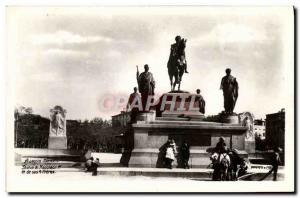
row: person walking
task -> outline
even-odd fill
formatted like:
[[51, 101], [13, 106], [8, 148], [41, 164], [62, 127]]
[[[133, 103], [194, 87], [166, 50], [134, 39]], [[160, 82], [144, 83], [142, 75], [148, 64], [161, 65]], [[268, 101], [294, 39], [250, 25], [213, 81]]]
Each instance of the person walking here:
[[267, 177], [273, 172], [273, 181], [277, 181], [277, 174], [278, 168], [281, 163], [281, 161], [279, 153], [281, 150], [281, 148], [277, 147], [276, 146], [273, 152], [270, 160], [271, 162], [272, 167], [270, 171], [262, 178], [261, 177], [260, 181], [264, 180]]

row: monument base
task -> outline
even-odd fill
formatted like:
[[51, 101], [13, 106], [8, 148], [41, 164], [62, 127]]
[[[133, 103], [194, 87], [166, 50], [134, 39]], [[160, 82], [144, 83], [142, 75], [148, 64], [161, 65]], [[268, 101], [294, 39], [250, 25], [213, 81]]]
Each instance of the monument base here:
[[[148, 148], [144, 149], [137, 148], [132, 151], [130, 159], [128, 166], [131, 167], [137, 167], [158, 168], [164, 168], [164, 164], [163, 160], [164, 157], [159, 149]], [[198, 147], [191, 147], [190, 150], [190, 156], [189, 161], [188, 163], [190, 168], [207, 168], [211, 162], [210, 157], [211, 154], [206, 151], [206, 149], [202, 149]], [[173, 162], [172, 165], [173, 168], [183, 168], [183, 165], [180, 158], [180, 153]], [[244, 158], [248, 158], [248, 154], [246, 151], [242, 150], [237, 150], [240, 157]]]
[[232, 114], [227, 114], [223, 112], [219, 115], [222, 121], [214, 122], [204, 121], [204, 106], [201, 99], [201, 95], [185, 93], [164, 93], [156, 106], [156, 118], [154, 113], [140, 113], [136, 123], [132, 124], [132, 132], [134, 145], [131, 146], [132, 150], [130, 155], [124, 152], [123, 159], [130, 157], [128, 164], [129, 167], [141, 167], [162, 168], [166, 167], [165, 160], [167, 140], [174, 139], [177, 149], [176, 158], [172, 164], [175, 167], [182, 168], [184, 165], [184, 160], [181, 151], [182, 145], [186, 143], [190, 149], [190, 153], [189, 164], [191, 168], [206, 168], [211, 164], [209, 150], [215, 147], [222, 136], [228, 148], [237, 150], [240, 157], [248, 158], [248, 154], [245, 150], [245, 138], [247, 127], [240, 124], [238, 115], [234, 113]]
[[162, 112], [162, 117], [173, 118], [188, 118], [188, 120], [195, 121], [199, 121], [203, 120], [205, 116], [203, 115], [205, 114], [200, 113], [198, 109], [198, 111], [180, 111], [176, 110], [178, 111], [166, 111]]
[[239, 119], [238, 115], [237, 115], [233, 113], [234, 114], [227, 114], [229, 115], [225, 114], [221, 114], [221, 122], [223, 123], [238, 124], [239, 124]]
[[[211, 162], [209, 158], [210, 154], [207, 150], [216, 146], [221, 136], [224, 137], [226, 145], [232, 149], [237, 149], [240, 156], [244, 158], [248, 158], [248, 154], [245, 150], [245, 133], [247, 128], [241, 125], [199, 121], [188, 121], [177, 118], [178, 120], [170, 119], [172, 120], [166, 120], [165, 118], [161, 117], [149, 123], [143, 122], [139, 122], [133, 124], [134, 144], [134, 149], [132, 150], [128, 166], [131, 167], [153, 167], [160, 168], [164, 167], [165, 150], [164, 146], [169, 139], [174, 139], [177, 146], [178, 151], [180, 151], [181, 146], [185, 141], [190, 147], [190, 155], [189, 164], [191, 168], [206, 168]], [[177, 157], [173, 163], [173, 167], [182, 167], [182, 161], [180, 153], [178, 153]]]
[[246, 139], [245, 144], [245, 150], [250, 154], [251, 153], [255, 153], [255, 141], [247, 141]]
[[144, 112], [139, 112], [137, 115], [136, 119], [137, 121], [141, 121], [150, 122], [155, 120], [155, 111], [151, 110], [150, 111]]
[[54, 137], [49, 136], [48, 143], [48, 149], [67, 149], [67, 137], [64, 136], [60, 137]]

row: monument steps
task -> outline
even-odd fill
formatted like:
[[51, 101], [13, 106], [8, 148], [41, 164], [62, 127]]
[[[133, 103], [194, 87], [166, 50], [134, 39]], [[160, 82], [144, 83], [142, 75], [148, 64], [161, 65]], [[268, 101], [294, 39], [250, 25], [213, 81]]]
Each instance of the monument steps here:
[[156, 117], [155, 120], [158, 121], [189, 121], [192, 119], [185, 117]]
[[161, 127], [167, 128], [186, 129], [202, 129], [221, 130], [246, 130], [246, 127], [236, 124], [227, 124], [223, 123], [211, 124], [199, 122], [185, 121], [155, 121], [147, 123], [139, 121], [138, 120], [137, 124], [133, 124], [133, 127], [138, 128], [163, 128]]
[[[132, 176], [159, 177], [166, 177], [170, 178], [174, 177], [181, 178], [186, 178], [194, 180], [205, 181], [211, 181], [213, 169], [203, 168], [195, 168], [189, 169], [175, 168], [171, 169], [161, 168], [140, 168], [118, 167], [102, 167], [102, 164], [97, 170], [97, 175], [100, 176], [104, 175], [109, 176], [114, 176], [116, 177], [121, 176], [128, 177]], [[239, 178], [238, 180], [257, 181], [264, 176], [269, 170], [269, 166], [253, 164], [250, 166], [252, 167], [247, 174]], [[87, 172], [82, 168], [63, 168], [55, 170], [58, 172], [84, 172], [91, 175], [91, 172]], [[284, 177], [283, 173], [285, 168], [280, 166], [278, 172], [278, 180], [282, 181]], [[272, 174], [264, 180], [272, 180], [273, 175]]]
[[155, 124], [173, 124], [171, 123], [178, 124], [196, 125], [207, 126], [238, 126], [243, 127], [242, 125], [238, 124], [220, 123], [216, 122], [198, 121], [187, 120], [177, 119], [179, 118], [168, 120], [170, 119], [159, 119], [155, 118], [157, 119], [153, 121], [148, 123]]
[[122, 176], [138, 176], [159, 177], [172, 177], [193, 178], [200, 178], [210, 180], [213, 170], [211, 169], [185, 169], [175, 168], [171, 169], [161, 168], [126, 168], [128, 167], [120, 168], [100, 168], [102, 167], [98, 168], [98, 175]]

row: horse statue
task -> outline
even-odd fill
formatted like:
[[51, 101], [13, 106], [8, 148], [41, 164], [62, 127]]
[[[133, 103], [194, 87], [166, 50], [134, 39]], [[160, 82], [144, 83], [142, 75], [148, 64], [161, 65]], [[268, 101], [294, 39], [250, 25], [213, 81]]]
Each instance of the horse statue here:
[[[178, 41], [178, 45], [177, 43], [172, 45], [171, 47], [171, 51], [167, 66], [168, 68], [168, 72], [170, 80], [171, 88], [172, 91], [176, 90], [175, 89], [176, 84], [178, 84], [178, 90], [179, 92], [180, 88], [182, 77], [186, 68], [186, 64], [185, 51], [187, 39], [181, 39], [181, 37]], [[174, 77], [175, 81], [173, 83], [173, 79]]]
[[218, 153], [216, 152], [212, 154], [210, 158], [212, 162], [214, 171], [213, 174], [213, 180], [216, 181], [227, 181], [231, 179], [231, 170], [230, 172], [231, 163], [230, 156], [226, 153]]

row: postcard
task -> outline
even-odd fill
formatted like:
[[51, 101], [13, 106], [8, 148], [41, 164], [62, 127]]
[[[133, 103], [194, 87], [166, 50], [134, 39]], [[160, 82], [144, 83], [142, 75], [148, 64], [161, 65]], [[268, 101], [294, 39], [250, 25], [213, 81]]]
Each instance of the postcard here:
[[295, 192], [294, 55], [294, 8], [290, 6], [238, 7], [230, 6], [78, 6], [6, 6], [6, 66], [7, 70], [6, 99], [6, 188], [7, 192], [148, 192], [152, 193], [169, 192], [233, 192]]

